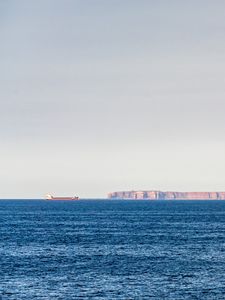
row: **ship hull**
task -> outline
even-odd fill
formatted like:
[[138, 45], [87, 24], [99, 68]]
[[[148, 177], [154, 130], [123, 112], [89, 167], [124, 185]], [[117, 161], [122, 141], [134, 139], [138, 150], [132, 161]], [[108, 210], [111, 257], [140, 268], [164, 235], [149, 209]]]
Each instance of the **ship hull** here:
[[78, 196], [70, 197], [54, 197], [50, 194], [47, 194], [45, 198], [46, 200], [53, 201], [61, 201], [59, 200], [64, 201], [70, 201], [79, 200], [79, 197]]
[[55, 200], [60, 201], [60, 200], [64, 201], [68, 201], [79, 200], [79, 197], [53, 197], [55, 198], [47, 199], [45, 200], [54, 201]]

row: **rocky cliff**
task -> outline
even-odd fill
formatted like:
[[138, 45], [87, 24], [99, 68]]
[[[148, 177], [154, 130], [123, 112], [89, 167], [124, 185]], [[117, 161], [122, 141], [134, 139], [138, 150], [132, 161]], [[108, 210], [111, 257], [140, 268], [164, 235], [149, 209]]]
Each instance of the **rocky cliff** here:
[[119, 192], [113, 192], [108, 194], [108, 198], [113, 199], [135, 199], [164, 200], [216, 200], [225, 200], [225, 192], [179, 192], [169, 191], [165, 192], [159, 191], [123, 191]]

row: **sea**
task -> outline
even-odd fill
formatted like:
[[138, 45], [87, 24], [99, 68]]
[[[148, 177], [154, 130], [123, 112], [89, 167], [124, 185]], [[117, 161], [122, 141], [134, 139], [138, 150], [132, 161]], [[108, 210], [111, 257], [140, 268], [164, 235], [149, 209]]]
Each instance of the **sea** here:
[[168, 300], [185, 299], [195, 299], [214, 300], [225, 299], [225, 201], [161, 201], [91, 200], [65, 201], [23, 200], [0, 200], [0, 300], [36, 300], [111, 299], [119, 299], [123, 300], [136, 299], [164, 299]]

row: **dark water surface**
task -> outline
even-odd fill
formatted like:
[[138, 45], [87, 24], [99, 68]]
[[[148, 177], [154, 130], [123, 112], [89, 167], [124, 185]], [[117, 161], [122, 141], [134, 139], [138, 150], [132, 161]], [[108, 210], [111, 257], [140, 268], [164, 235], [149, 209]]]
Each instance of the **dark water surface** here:
[[65, 300], [80, 299], [172, 299], [225, 299], [225, 201], [111, 201], [77, 201], [73, 202], [21, 201], [0, 201], [0, 293], [3, 299], [12, 299], [16, 300], [25, 299], [61, 299]]

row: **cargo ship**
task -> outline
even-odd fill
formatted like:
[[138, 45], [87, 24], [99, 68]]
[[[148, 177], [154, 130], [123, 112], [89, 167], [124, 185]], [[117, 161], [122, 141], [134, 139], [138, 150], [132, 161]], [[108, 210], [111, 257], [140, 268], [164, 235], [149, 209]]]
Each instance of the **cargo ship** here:
[[54, 197], [50, 194], [47, 194], [45, 197], [46, 200], [79, 200], [79, 197], [78, 196], [68, 197]]

